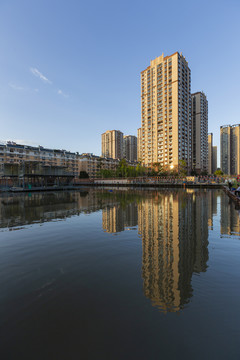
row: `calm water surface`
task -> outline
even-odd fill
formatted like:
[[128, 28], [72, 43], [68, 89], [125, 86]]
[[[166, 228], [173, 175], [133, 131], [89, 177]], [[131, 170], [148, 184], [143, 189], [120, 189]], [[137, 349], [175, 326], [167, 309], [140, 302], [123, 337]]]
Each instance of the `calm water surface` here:
[[240, 213], [233, 202], [220, 190], [117, 190], [86, 189], [82, 191], [2, 195], [0, 201], [0, 359], [29, 359], [33, 360], [86, 359], [240, 359]]

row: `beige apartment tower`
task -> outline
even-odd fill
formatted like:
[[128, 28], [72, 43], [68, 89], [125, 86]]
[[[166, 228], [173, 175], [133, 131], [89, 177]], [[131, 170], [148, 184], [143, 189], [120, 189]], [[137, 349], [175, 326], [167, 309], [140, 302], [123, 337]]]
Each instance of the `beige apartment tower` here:
[[191, 73], [186, 60], [187, 59], [177, 52], [165, 58], [163, 54], [150, 62], [150, 66], [141, 73], [141, 129], [142, 133], [141, 146], [141, 154], [143, 165], [150, 166], [155, 163], [160, 163], [164, 168], [177, 170], [181, 160], [185, 160], [189, 171], [192, 166], [192, 137], [191, 133], [192, 129], [191, 120]]
[[121, 131], [117, 130], [109, 130], [107, 131], [101, 135], [102, 139], [102, 156], [104, 157], [116, 159], [122, 159], [123, 157], [123, 134]]
[[240, 174], [240, 123], [235, 125], [226, 125], [220, 127], [220, 136], [221, 156], [221, 169], [225, 174], [234, 175]]
[[137, 159], [140, 163], [142, 160], [142, 128], [138, 128], [140, 129], [137, 129]]
[[198, 173], [204, 172], [213, 173], [208, 171], [208, 102], [206, 96], [203, 92], [197, 92], [192, 95], [192, 153], [193, 169]]

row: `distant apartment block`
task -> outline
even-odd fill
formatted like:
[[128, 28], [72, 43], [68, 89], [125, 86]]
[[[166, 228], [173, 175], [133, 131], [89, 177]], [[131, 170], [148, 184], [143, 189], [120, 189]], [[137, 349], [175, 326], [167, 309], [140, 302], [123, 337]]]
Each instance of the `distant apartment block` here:
[[208, 102], [206, 96], [203, 92], [197, 92], [192, 95], [192, 153], [193, 169], [199, 173], [203, 171], [208, 171]]
[[240, 123], [235, 125], [225, 125], [220, 127], [220, 137], [221, 157], [221, 168], [224, 173], [232, 175], [240, 174]]
[[141, 140], [141, 154], [143, 165], [150, 166], [155, 163], [159, 163], [167, 168], [178, 170], [181, 160], [185, 160], [189, 171], [192, 167], [192, 134], [191, 111], [191, 72], [185, 57], [177, 52], [169, 56], [164, 56], [163, 54], [150, 62], [150, 66], [141, 72], [141, 129], [142, 133]]
[[217, 169], [217, 146], [213, 146], [213, 135], [214, 134], [210, 133], [208, 135], [208, 174], [214, 174]]
[[123, 157], [130, 161], [137, 161], [137, 137], [135, 136], [129, 135], [125, 135], [123, 138]]
[[212, 149], [212, 173], [214, 174], [217, 169], [217, 146], [213, 146]]
[[213, 172], [213, 135], [214, 134], [210, 133], [208, 135], [208, 174], [212, 174]]
[[[86, 171], [88, 174], [90, 178], [95, 178], [99, 177], [99, 174], [100, 170], [116, 170], [118, 165], [119, 165], [120, 160], [118, 159], [106, 158], [91, 154], [87, 153], [85, 154], [80, 154], [79, 157], [79, 171]], [[127, 164], [131, 166], [136, 166], [136, 162], [132, 162], [127, 160]]]
[[225, 125], [227, 126], [221, 126], [220, 129], [220, 147], [221, 155], [220, 166], [222, 171], [226, 174], [230, 174], [230, 136], [231, 126], [229, 125]]
[[116, 170], [118, 163], [119, 165], [119, 159], [105, 158], [99, 156], [87, 153], [83, 154], [79, 155], [79, 170], [82, 171], [86, 171], [90, 178], [95, 178], [97, 177], [100, 170]]
[[140, 129], [137, 129], [137, 159], [138, 161], [142, 161], [142, 128], [138, 128]]
[[101, 135], [102, 139], [102, 156], [114, 159], [122, 159], [123, 157], [123, 134], [121, 131], [117, 130], [109, 130], [107, 131]]

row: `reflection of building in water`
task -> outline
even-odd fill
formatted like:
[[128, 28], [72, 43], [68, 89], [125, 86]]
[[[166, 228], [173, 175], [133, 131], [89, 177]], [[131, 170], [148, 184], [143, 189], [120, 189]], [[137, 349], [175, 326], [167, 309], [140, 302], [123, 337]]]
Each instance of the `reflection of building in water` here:
[[221, 190], [217, 190], [213, 191], [209, 190], [207, 191], [208, 199], [207, 205], [208, 209], [208, 225], [211, 230], [213, 229], [213, 216], [217, 214], [217, 202], [220, 195]]
[[92, 190], [90, 191], [77, 191], [55, 192], [39, 192], [15, 194], [10, 193], [0, 195], [0, 229], [5, 227], [10, 228], [16, 226], [21, 226], [34, 223], [45, 222], [51, 221], [55, 219], [63, 219], [75, 215], [80, 215], [80, 213], [88, 213], [102, 208], [109, 200], [101, 197], [101, 191]]
[[207, 205], [207, 197], [200, 193], [188, 193], [181, 191], [173, 191], [169, 192], [156, 192], [154, 197], [146, 198], [139, 204], [138, 215], [139, 232], [142, 236], [143, 258], [142, 270], [144, 293], [153, 303], [153, 305], [158, 307], [164, 311], [176, 311], [183, 307], [189, 300], [192, 295], [191, 279], [193, 271], [205, 271], [208, 258], [208, 252], [207, 248], [208, 240], [208, 229], [206, 205]]
[[142, 265], [142, 274], [144, 282], [144, 292], [147, 297], [151, 299], [154, 305], [166, 310], [170, 308], [174, 308], [178, 309], [180, 305], [180, 294], [178, 286], [179, 280], [178, 260], [179, 258], [178, 235], [178, 201], [176, 196], [173, 192], [168, 194], [157, 193], [155, 198], [146, 198], [139, 205], [138, 213], [139, 217], [138, 226], [139, 224], [139, 232], [142, 237], [142, 246], [143, 250]]
[[138, 222], [138, 207], [136, 203], [135, 202], [127, 205], [124, 209], [124, 226], [127, 227], [132, 227], [137, 226]]
[[236, 206], [233, 200], [232, 200], [225, 194], [224, 193], [222, 197], [221, 195], [221, 234], [224, 235], [234, 235], [239, 236], [240, 234], [240, 211], [235, 208]]
[[[193, 247], [191, 253], [193, 256], [194, 261], [193, 264], [193, 271], [198, 273], [206, 271], [207, 267], [208, 253], [208, 219], [213, 217], [212, 216], [209, 209], [208, 210], [209, 197], [212, 201], [212, 191], [207, 190], [203, 192], [195, 192], [195, 195], [191, 201], [193, 200], [192, 204], [192, 223], [193, 229], [192, 238], [190, 239], [192, 247]], [[191, 211], [187, 215], [190, 219], [191, 215]]]
[[109, 233], [114, 233], [122, 231], [127, 227], [137, 226], [137, 204], [135, 203], [131, 203], [124, 206], [119, 205], [121, 204], [116, 204], [113, 206], [108, 206], [102, 210], [102, 224], [103, 230]]
[[103, 230], [110, 233], [114, 233], [122, 231], [124, 231], [123, 211], [120, 205], [116, 205], [112, 207], [108, 206], [102, 210], [102, 224]]

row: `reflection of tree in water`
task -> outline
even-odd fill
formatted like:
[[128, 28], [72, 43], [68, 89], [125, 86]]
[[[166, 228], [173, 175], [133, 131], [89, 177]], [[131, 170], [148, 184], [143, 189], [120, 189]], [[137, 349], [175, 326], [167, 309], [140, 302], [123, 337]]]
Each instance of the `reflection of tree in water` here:
[[[124, 206], [128, 212], [129, 210], [129, 205], [138, 200], [140, 194], [134, 194], [134, 192], [118, 191], [111, 193], [107, 190], [103, 189], [89, 189], [87, 188], [80, 191], [48, 192], [39, 192], [15, 194], [11, 193], [0, 195], [0, 227], [11, 227], [30, 224], [38, 222], [44, 222], [51, 221], [55, 219], [64, 219], [71, 216], [78, 215], [82, 213], [90, 213], [107, 207], [118, 206], [120, 210], [119, 216], [116, 216], [116, 220], [121, 217], [121, 213]], [[128, 223], [127, 219], [129, 216], [125, 214], [125, 223]]]
[[1, 220], [1, 227], [31, 224], [32, 223], [50, 221], [57, 218], [62, 219], [72, 215], [76, 213], [76, 197], [74, 192], [54, 192], [50, 193], [36, 193], [14, 194], [2, 197], [0, 198]]
[[145, 199], [139, 206], [138, 212], [139, 218], [139, 232], [142, 236], [143, 256], [142, 272], [144, 292], [145, 296], [151, 299], [152, 303], [164, 312], [180, 310], [188, 302], [192, 295], [192, 291], [191, 281], [193, 272], [197, 272], [206, 271], [208, 256], [208, 217], [207, 206], [209, 193], [197, 192], [188, 193], [181, 191], [175, 192], [158, 192], [155, 197]]

